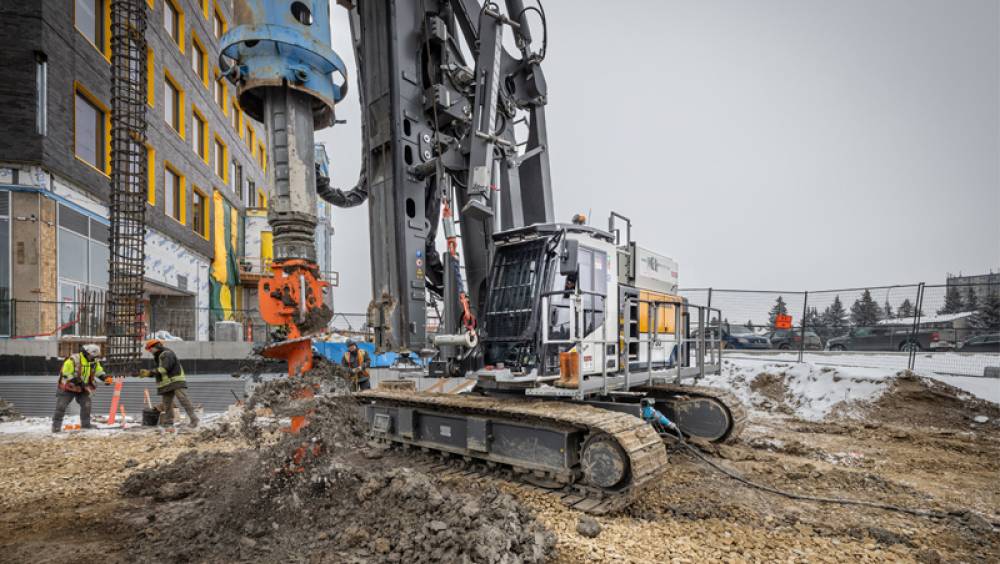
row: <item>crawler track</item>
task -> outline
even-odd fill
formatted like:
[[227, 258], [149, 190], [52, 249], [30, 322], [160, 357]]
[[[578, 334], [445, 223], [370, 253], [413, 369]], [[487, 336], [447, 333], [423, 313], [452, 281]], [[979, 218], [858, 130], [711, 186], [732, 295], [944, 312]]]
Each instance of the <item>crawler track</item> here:
[[744, 429], [748, 419], [747, 412], [743, 404], [732, 394], [722, 389], [712, 387], [665, 383], [645, 386], [636, 390], [646, 392], [657, 399], [671, 405], [672, 409], [676, 412], [683, 408], [685, 402], [706, 400], [717, 405], [719, 410], [724, 414], [728, 421], [725, 430], [715, 433], [711, 436], [700, 436], [685, 429], [682, 421], [678, 422], [681, 429], [687, 435], [717, 443], [731, 443], [737, 441]]
[[[511, 472], [546, 489], [562, 489], [575, 508], [594, 513], [607, 512], [623, 505], [630, 494], [653, 483], [664, 471], [668, 462], [664, 444], [655, 430], [640, 419], [630, 415], [589, 406], [567, 402], [460, 395], [381, 391], [367, 391], [358, 395], [362, 401], [371, 402], [374, 409], [405, 408], [465, 418], [484, 418], [501, 423], [508, 422], [539, 428], [575, 432], [582, 439], [570, 448], [578, 449], [569, 458], [572, 464], [561, 472], [545, 474], [532, 467], [532, 459], [513, 460], [509, 458], [499, 459], [488, 452], [429, 445], [418, 437], [408, 438], [392, 432], [385, 437], [393, 442], [458, 456], [468, 463], [480, 462], [487, 471], [502, 474]], [[597, 437], [624, 454], [627, 478], [610, 488], [588, 483], [585, 457], [581, 455], [587, 439]]]

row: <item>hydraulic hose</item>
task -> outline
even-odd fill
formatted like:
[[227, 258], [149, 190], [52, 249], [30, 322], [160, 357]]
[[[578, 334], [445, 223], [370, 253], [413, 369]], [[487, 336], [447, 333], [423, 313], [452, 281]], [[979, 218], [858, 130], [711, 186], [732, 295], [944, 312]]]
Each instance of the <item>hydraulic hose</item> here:
[[365, 202], [369, 195], [366, 173], [363, 165], [357, 184], [352, 188], [346, 191], [336, 188], [330, 187], [330, 178], [320, 174], [316, 174], [316, 189], [317, 195], [325, 201], [337, 207], [346, 208], [355, 207]]
[[[839, 498], [804, 495], [781, 490], [767, 485], [752, 481], [712, 460], [686, 441], [679, 429], [674, 430], [680, 444], [696, 457], [714, 469], [732, 479], [752, 488], [792, 499], [822, 503], [860, 506], [897, 512], [926, 518], [942, 519], [950, 517], [956, 517], [972, 512], [968, 510], [937, 511], [933, 510], [908, 508], [885, 503]], [[994, 526], [998, 526], [998, 524], [988, 520]]]

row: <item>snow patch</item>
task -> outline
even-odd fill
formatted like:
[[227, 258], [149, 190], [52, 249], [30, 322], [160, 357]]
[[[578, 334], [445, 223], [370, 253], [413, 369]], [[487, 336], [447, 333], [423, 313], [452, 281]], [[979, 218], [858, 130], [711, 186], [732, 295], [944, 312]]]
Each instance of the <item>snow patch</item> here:
[[[729, 389], [744, 402], [757, 408], [787, 410], [799, 418], [812, 421], [822, 420], [836, 409], [849, 415], [853, 407], [877, 401], [888, 388], [888, 380], [896, 373], [883, 373], [871, 374], [871, 369], [819, 367], [810, 363], [795, 363], [724, 360], [722, 375], [712, 375], [702, 380], [701, 384]], [[768, 382], [768, 376], [777, 377]]]

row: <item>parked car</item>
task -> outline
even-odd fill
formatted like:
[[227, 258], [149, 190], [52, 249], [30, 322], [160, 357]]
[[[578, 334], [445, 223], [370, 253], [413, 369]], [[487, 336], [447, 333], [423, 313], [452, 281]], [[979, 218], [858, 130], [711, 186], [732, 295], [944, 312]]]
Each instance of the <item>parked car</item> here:
[[928, 350], [941, 339], [938, 331], [922, 329], [913, 334], [911, 329], [899, 326], [877, 326], [875, 327], [862, 327], [852, 328], [848, 334], [829, 339], [826, 344], [826, 349], [833, 351], [893, 351]]
[[770, 349], [770, 344], [765, 336], [756, 335], [752, 330], [744, 326], [734, 325], [723, 325], [723, 338], [724, 348], [731, 349]]
[[957, 348], [958, 352], [987, 352], [1000, 353], [1000, 333], [993, 333], [975, 336], [968, 339], [959, 344]]
[[[730, 349], [769, 349], [770, 345], [766, 337], [755, 333], [744, 326], [728, 325], [724, 325], [722, 332], [722, 342], [723, 348]], [[718, 327], [708, 327], [706, 335], [706, 340], [718, 340]], [[691, 331], [690, 338], [695, 339], [699, 338], [699, 330], [696, 329]]]
[[823, 350], [823, 344], [821, 338], [813, 331], [805, 331], [803, 336], [801, 329], [779, 329], [771, 332], [766, 335], [772, 349], [799, 349], [804, 337], [804, 348], [811, 350]]

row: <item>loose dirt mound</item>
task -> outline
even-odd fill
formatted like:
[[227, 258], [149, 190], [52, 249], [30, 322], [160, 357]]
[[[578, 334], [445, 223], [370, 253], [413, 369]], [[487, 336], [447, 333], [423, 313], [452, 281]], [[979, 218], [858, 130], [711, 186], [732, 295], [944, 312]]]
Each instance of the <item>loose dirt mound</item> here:
[[14, 405], [0, 398], [0, 423], [19, 420], [23, 418], [22, 414], [14, 407]]
[[[273, 562], [310, 558], [338, 562], [543, 562], [554, 552], [555, 537], [536, 521], [533, 515], [514, 499], [492, 487], [470, 490], [407, 467], [402, 457], [367, 443], [358, 405], [351, 396], [323, 393], [305, 401], [292, 383], [282, 380], [260, 386], [247, 404], [242, 423], [245, 437], [255, 446], [232, 454], [184, 454], [171, 463], [133, 474], [121, 488], [125, 496], [144, 498], [129, 523], [140, 530], [128, 548], [136, 560], [202, 562], [239, 559]], [[304, 407], [310, 408], [309, 425], [296, 435], [249, 432], [263, 406], [277, 416]], [[306, 376], [311, 387], [341, 389], [333, 368], [325, 367]]]
[[906, 373], [902, 373], [893, 379], [888, 390], [864, 412], [866, 419], [879, 422], [919, 427], [956, 428], [966, 430], [972, 427], [982, 430], [1000, 431], [1000, 405], [974, 397], [962, 390], [939, 381]]

